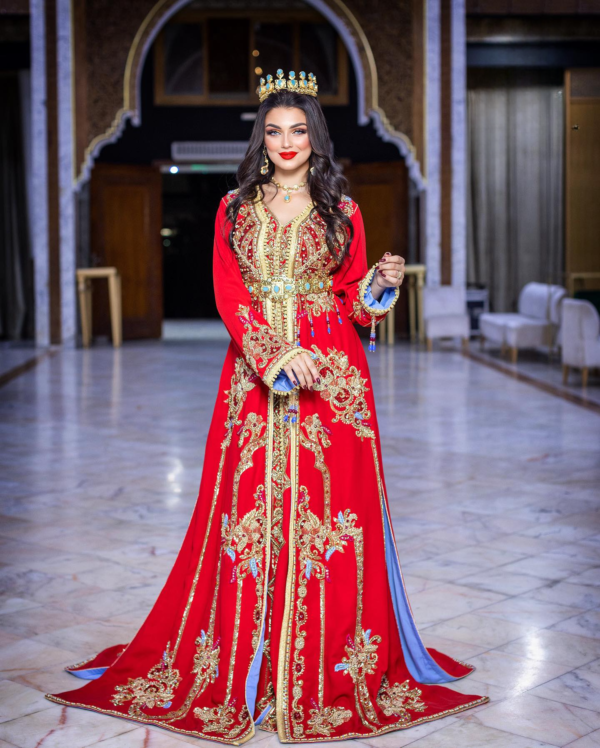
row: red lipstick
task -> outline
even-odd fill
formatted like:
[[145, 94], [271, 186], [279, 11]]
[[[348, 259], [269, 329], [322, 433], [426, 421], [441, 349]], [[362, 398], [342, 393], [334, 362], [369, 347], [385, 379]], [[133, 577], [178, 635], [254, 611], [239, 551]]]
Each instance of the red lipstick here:
[[297, 155], [297, 152], [281, 152], [279, 155], [283, 158], [287, 160], [289, 160], [293, 158]]

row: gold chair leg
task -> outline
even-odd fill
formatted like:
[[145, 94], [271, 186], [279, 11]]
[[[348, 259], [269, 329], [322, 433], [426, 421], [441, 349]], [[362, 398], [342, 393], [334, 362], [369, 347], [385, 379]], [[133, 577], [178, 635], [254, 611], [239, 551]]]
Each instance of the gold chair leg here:
[[122, 311], [122, 283], [121, 276], [117, 274], [115, 281], [116, 288], [117, 306], [117, 325], [118, 329], [117, 344], [119, 348], [122, 344], [123, 336]]
[[588, 367], [584, 367], [583, 369], [582, 367], [582, 388], [586, 388], [588, 384], [588, 377], [589, 371]]
[[393, 308], [386, 316], [386, 323], [387, 341], [388, 345], [394, 345], [395, 341], [395, 318], [394, 314], [395, 310]]
[[414, 276], [410, 275], [408, 281], [408, 291], [409, 313], [409, 321], [410, 337], [411, 343], [415, 341], [417, 337], [416, 305], [415, 292], [416, 281]]
[[91, 328], [92, 324], [91, 315], [91, 287], [88, 279], [80, 279], [78, 282], [78, 290], [80, 310], [80, 315], [82, 335], [82, 342], [84, 347], [89, 347], [91, 340]]
[[463, 337], [461, 343], [462, 341], [462, 349], [463, 353], [464, 353], [468, 352], [469, 348], [469, 338], [465, 337]]
[[120, 276], [112, 276], [108, 279], [112, 338], [114, 347], [120, 347], [122, 340], [121, 305], [121, 299]]
[[433, 350], [433, 342], [432, 338], [428, 337], [426, 339], [427, 352], [432, 352]]
[[563, 385], [566, 385], [568, 381], [569, 371], [569, 366], [565, 364], [563, 364], [562, 371], [562, 381]]
[[511, 347], [510, 351], [511, 361], [512, 365], [517, 363], [518, 353], [518, 348], [516, 347]]
[[423, 294], [424, 276], [420, 275], [417, 278], [417, 308], [418, 330], [418, 339], [420, 343], [424, 342], [425, 336], [424, 311]]

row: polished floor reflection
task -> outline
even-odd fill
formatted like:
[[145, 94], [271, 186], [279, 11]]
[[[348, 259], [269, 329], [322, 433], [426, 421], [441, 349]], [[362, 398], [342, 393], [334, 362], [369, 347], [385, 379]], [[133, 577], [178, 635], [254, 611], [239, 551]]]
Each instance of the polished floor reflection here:
[[[395, 531], [413, 609], [426, 643], [478, 667], [476, 673], [453, 687], [491, 696], [490, 704], [457, 716], [368, 740], [335, 744], [351, 746], [441, 748], [542, 748], [549, 745], [594, 748], [600, 741], [600, 416], [449, 351], [424, 354], [408, 347], [378, 348], [371, 361]], [[129, 640], [144, 619], [171, 567], [191, 514], [201, 473], [203, 450], [225, 347], [221, 340], [127, 345], [119, 352], [103, 346], [86, 351], [62, 351], [0, 389], [0, 747], [42, 748], [175, 748], [182, 744], [215, 745], [93, 713], [59, 707], [43, 699], [43, 692], [66, 690], [77, 682], [61, 669], [108, 645]], [[260, 731], [249, 745], [276, 746], [278, 737]]]

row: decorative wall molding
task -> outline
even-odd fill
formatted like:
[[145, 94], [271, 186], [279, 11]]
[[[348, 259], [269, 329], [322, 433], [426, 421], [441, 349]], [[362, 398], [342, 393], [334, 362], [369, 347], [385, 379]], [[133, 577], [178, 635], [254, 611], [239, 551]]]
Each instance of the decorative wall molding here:
[[[344, 42], [355, 71], [358, 90], [358, 123], [365, 126], [371, 119], [379, 136], [387, 142], [395, 144], [406, 161], [411, 179], [422, 189], [423, 181], [419, 164], [415, 158], [415, 150], [408, 135], [392, 124], [388, 113], [380, 105], [380, 91], [382, 87], [371, 43], [362, 24], [344, 0], [305, 0], [306, 4], [318, 11], [335, 27]], [[134, 9], [135, 3], [130, 3], [126, 25], [132, 29], [138, 23], [124, 66], [122, 104], [106, 131], [94, 135], [79, 160], [81, 164], [77, 178], [77, 184], [87, 180], [94, 161], [103, 146], [119, 138], [128, 120], [138, 126], [141, 122], [141, 75], [147, 55], [159, 32], [172, 16], [189, 4], [191, 0], [158, 0], [140, 22], [141, 0]], [[406, 95], [399, 95], [398, 90], [402, 85], [410, 87], [409, 75], [395, 72], [394, 64], [389, 64], [390, 74], [384, 75], [386, 109], [395, 110], [394, 121], [403, 120], [409, 123], [411, 118], [403, 115], [403, 110], [410, 107]], [[385, 0], [373, 0], [368, 21], [373, 33], [382, 33], [381, 17], [385, 15]], [[381, 59], [398, 54], [398, 40], [388, 33]], [[406, 15], [413, 6], [409, 0], [399, 3]], [[409, 44], [408, 38], [404, 41], [403, 48]], [[96, 108], [102, 115], [100, 104]], [[98, 5], [107, 0], [97, 0]], [[361, 7], [361, 15], [367, 11]]]

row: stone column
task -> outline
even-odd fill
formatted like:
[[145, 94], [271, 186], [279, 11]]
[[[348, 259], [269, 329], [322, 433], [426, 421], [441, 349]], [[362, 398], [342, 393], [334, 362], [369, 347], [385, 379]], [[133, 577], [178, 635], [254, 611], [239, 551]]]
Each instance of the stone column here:
[[59, 207], [60, 273], [61, 329], [61, 340], [63, 345], [74, 345], [77, 331], [76, 283], [75, 279], [76, 259], [75, 200], [73, 123], [73, 77], [71, 0], [57, 0], [56, 10], [57, 16], [57, 85], [58, 107], [58, 159]]
[[465, 0], [452, 0], [451, 7], [451, 96], [452, 100], [451, 119], [451, 155], [452, 171], [451, 212], [452, 220], [451, 247], [452, 285], [466, 289], [467, 235], [467, 148], [466, 144], [467, 126], [466, 103], [466, 17]]
[[425, 59], [426, 73], [425, 77], [426, 93], [426, 164], [425, 169], [426, 189], [425, 212], [425, 260], [427, 267], [427, 286], [439, 286], [441, 278], [441, 100], [441, 13], [440, 0], [426, 0], [426, 50]]
[[50, 343], [49, 253], [48, 232], [48, 152], [46, 94], [46, 36], [44, 0], [30, 0], [31, 87], [31, 123], [32, 163], [34, 167], [32, 171], [32, 191], [33, 199], [31, 208], [32, 250], [34, 261], [35, 334], [36, 346], [47, 347]]

